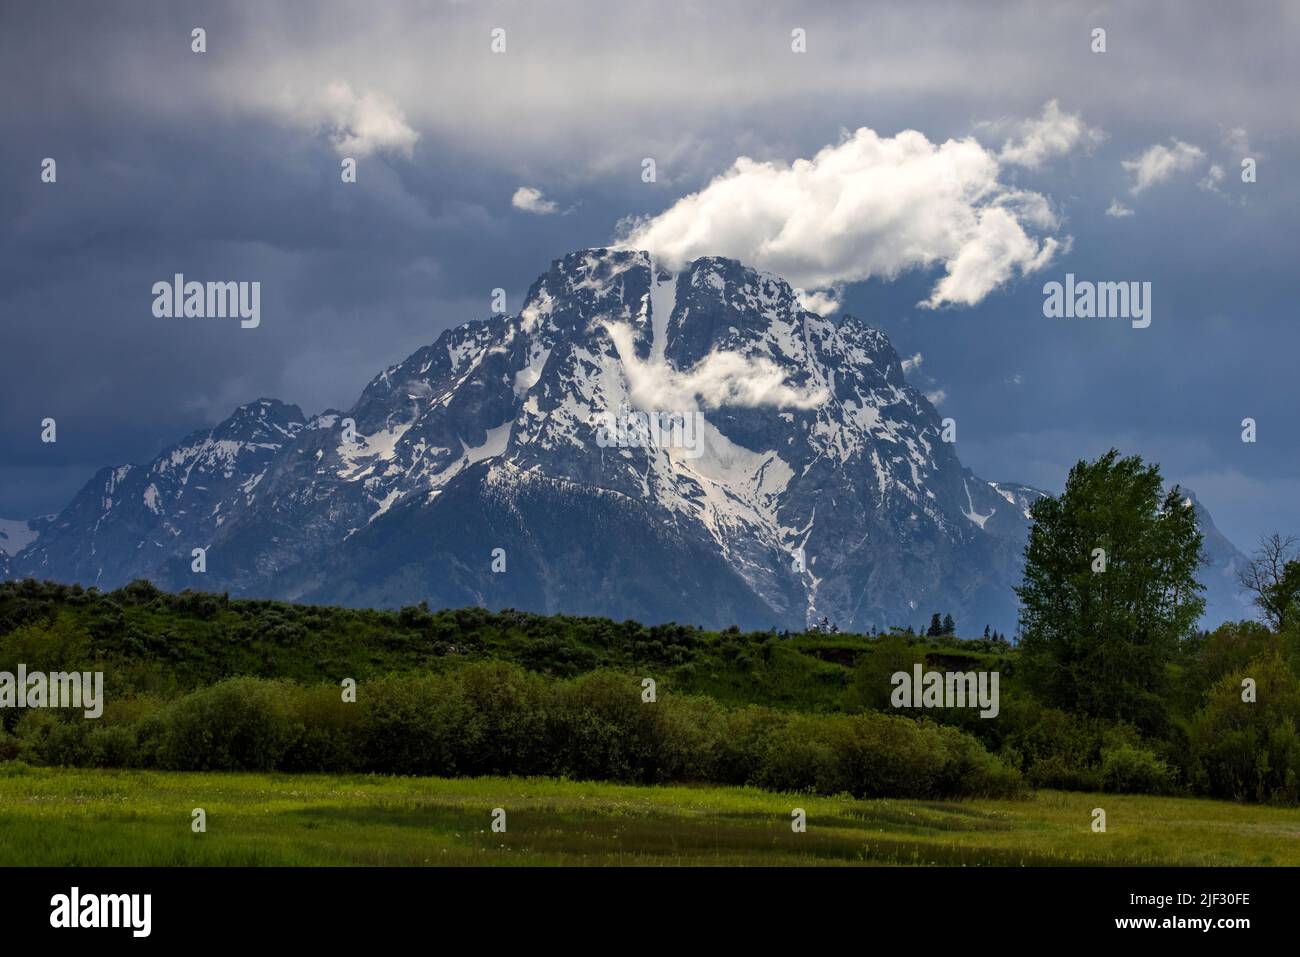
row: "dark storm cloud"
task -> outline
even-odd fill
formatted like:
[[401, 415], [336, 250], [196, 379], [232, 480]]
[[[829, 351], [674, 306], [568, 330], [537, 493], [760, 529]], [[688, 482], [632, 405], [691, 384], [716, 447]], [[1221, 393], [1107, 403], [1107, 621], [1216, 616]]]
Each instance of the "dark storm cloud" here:
[[[1025, 120], [1054, 98], [1108, 135], [1091, 153], [1076, 149], [1035, 170], [1004, 169], [1003, 180], [1049, 197], [1074, 245], [1045, 270], [1001, 289], [973, 307], [917, 310], [937, 276], [925, 271], [849, 286], [844, 307], [883, 327], [903, 354], [923, 353], [916, 381], [946, 395], [940, 410], [959, 419], [960, 455], [983, 476], [1059, 487], [1071, 462], [1114, 445], [1161, 460], [1169, 477], [1191, 485], [1239, 545], [1272, 528], [1300, 531], [1300, 497], [1294, 495], [1300, 422], [1290, 370], [1300, 342], [1295, 323], [1296, 129], [1293, 7], [1260, 3], [1230, 14], [1207, 2], [1075, 10], [1066, 5], [884, 4], [865, 18], [856, 4], [802, 5], [665, 4], [655, 10], [611, 4], [408, 4], [195, 3], [10, 5], [0, 31], [0, 207], [0, 516], [55, 511], [99, 465], [145, 460], [166, 444], [263, 394], [302, 404], [307, 413], [349, 404], [369, 378], [454, 324], [486, 315], [492, 288], [508, 289], [511, 309], [552, 257], [610, 240], [622, 216], [659, 213], [745, 156], [787, 163], [837, 141], [842, 129], [920, 130], [933, 142], [975, 134], [993, 151], [1004, 136], [979, 122]], [[1043, 318], [1041, 285], [1070, 271], [1083, 278], [1152, 281], [1156, 313], [1151, 328]], [[262, 326], [152, 317], [150, 286], [180, 271], [190, 278], [262, 282]], [[1123, 162], [1175, 137], [1205, 151], [1198, 169], [1133, 196]], [[339, 127], [398, 130], [361, 158], [357, 184], [339, 182]], [[1259, 183], [1241, 185], [1227, 132], [1242, 127], [1261, 158]], [[536, 217], [510, 207], [517, 187], [538, 187], [565, 212]], [[1111, 49], [1102, 58], [1087, 51], [1089, 29], [1106, 26]], [[508, 28], [509, 53], [488, 54], [488, 30]], [[809, 53], [789, 54], [790, 27], [808, 29]], [[59, 443], [38, 442], [42, 417], [59, 419]], [[39, 161], [58, 158], [58, 185], [39, 183]], [[1215, 192], [1195, 186], [1215, 162], [1226, 172]], [[1260, 421], [1259, 443], [1239, 442], [1242, 417]], [[190, 53], [189, 30], [207, 29], [209, 53]], [[642, 157], [658, 159], [659, 182], [639, 182]], [[1115, 198], [1135, 211], [1124, 219], [1103, 215]], [[332, 83], [347, 85], [344, 106], [328, 98]]]

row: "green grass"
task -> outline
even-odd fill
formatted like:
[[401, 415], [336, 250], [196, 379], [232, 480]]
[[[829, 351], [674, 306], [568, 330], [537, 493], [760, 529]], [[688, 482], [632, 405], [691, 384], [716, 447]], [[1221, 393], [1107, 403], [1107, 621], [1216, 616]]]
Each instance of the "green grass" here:
[[[645, 787], [540, 779], [498, 778], [451, 779], [342, 776], [140, 772], [32, 768], [15, 764], [0, 767], [0, 865], [857, 865], [1300, 865], [1300, 811], [1203, 800], [1045, 792], [1029, 800], [947, 802], [826, 798], [723, 787]], [[492, 833], [489, 820], [495, 806], [507, 810], [507, 833]], [[807, 833], [792, 833], [790, 813], [795, 806], [807, 810]], [[191, 833], [191, 811], [198, 806], [207, 811], [207, 833]], [[1107, 834], [1089, 829], [1094, 806], [1107, 811]]]

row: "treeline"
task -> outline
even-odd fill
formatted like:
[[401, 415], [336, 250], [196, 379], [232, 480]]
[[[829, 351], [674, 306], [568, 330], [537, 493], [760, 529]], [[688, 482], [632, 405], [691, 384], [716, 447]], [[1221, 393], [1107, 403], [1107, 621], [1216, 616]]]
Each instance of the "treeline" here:
[[[1199, 633], [1179, 645], [1176, 657], [1168, 663], [1164, 694], [1149, 696], [1141, 722], [1067, 709], [1049, 703], [1026, 677], [1022, 656], [1014, 653], [1001, 659], [1000, 711], [996, 719], [986, 721], [973, 709], [937, 709], [924, 712], [929, 718], [970, 732], [1005, 763], [1020, 770], [1031, 787], [1123, 793], [1184, 794], [1283, 804], [1300, 804], [1300, 641], [1295, 633], [1277, 633], [1257, 622], [1226, 623], [1211, 633]], [[846, 712], [890, 711], [890, 675], [920, 664], [925, 672], [965, 667], [925, 643], [896, 634], [879, 639], [871, 651], [859, 657], [843, 700]]]
[[[28, 581], [0, 583], [0, 670], [20, 662], [49, 670], [63, 663], [82, 669], [89, 662], [104, 662], [110, 697], [139, 691], [169, 696], [239, 675], [293, 679], [308, 684], [350, 676], [358, 679], [411, 669], [440, 670], [477, 660], [507, 660], [544, 674], [565, 678], [604, 668], [673, 675], [677, 688], [706, 694], [727, 704], [760, 703], [806, 711], [838, 711], [853, 655], [871, 645], [863, 636], [803, 634], [783, 640], [775, 630], [747, 633], [732, 628], [717, 633], [681, 624], [644, 625], [639, 622], [470, 608], [436, 611], [418, 605], [391, 611], [301, 605], [190, 592], [170, 595], [141, 580], [107, 594], [80, 586]], [[943, 638], [953, 648], [965, 643]]]
[[[166, 595], [143, 581], [111, 593], [34, 582], [0, 583], [0, 668], [104, 670], [108, 705], [100, 722], [0, 711], [0, 754], [38, 762], [175, 768], [240, 767], [444, 774], [502, 773], [571, 775], [633, 781], [702, 780], [865, 795], [1009, 793], [1020, 785], [1117, 792], [1176, 793], [1296, 805], [1300, 798], [1300, 544], [1282, 536], [1266, 538], [1241, 578], [1264, 618], [1200, 632], [1202, 541], [1192, 501], [1176, 487], [1166, 490], [1157, 467], [1112, 452], [1072, 469], [1064, 493], [1034, 502], [1021, 598], [1020, 642], [956, 638], [952, 621], [933, 615], [929, 637], [904, 630], [870, 638], [823, 627], [797, 635], [758, 633], [476, 609], [433, 612], [419, 605], [392, 612], [313, 607], [192, 593]], [[998, 717], [985, 720], [974, 708], [895, 709], [892, 676], [922, 671], [999, 673]], [[640, 702], [637, 680], [654, 677], [662, 692], [654, 704]], [[343, 677], [362, 683], [356, 704], [336, 701]]]
[[[785, 642], [772, 633], [708, 632], [693, 628], [467, 609], [432, 613], [418, 607], [397, 612], [360, 611], [161, 592], [142, 582], [109, 594], [47, 583], [0, 583], [0, 669], [105, 670], [107, 707], [105, 719], [65, 721], [40, 712], [0, 711], [1, 756], [39, 763], [174, 767], [186, 751], [178, 737], [159, 752], [156, 721], [172, 704], [236, 676], [260, 676], [294, 702], [337, 700], [342, 676], [360, 679], [363, 697], [343, 715], [356, 722], [369, 706], [363, 691], [392, 674], [421, 674], [454, 682], [463, 669], [505, 658], [540, 678], [574, 677], [609, 667], [659, 681], [661, 715], [705, 696], [730, 715], [758, 702], [770, 722], [797, 721], [814, 748], [825, 730], [818, 722], [867, 716], [908, 723], [917, 717], [963, 731], [1031, 786], [1121, 792], [1201, 794], [1233, 799], [1295, 803], [1300, 772], [1300, 645], [1294, 627], [1280, 632], [1258, 623], [1227, 624], [1179, 642], [1158, 694], [1149, 694], [1144, 722], [1086, 713], [1055, 705], [1026, 680], [1020, 652], [996, 641], [916, 636], [901, 632], [879, 637], [806, 635]], [[1000, 716], [986, 721], [973, 710], [894, 711], [889, 701], [892, 675], [919, 662], [928, 671], [998, 670], [1002, 676]], [[687, 774], [668, 759], [616, 780], [666, 779], [773, 782], [780, 761], [770, 745], [737, 776], [705, 762]], [[410, 764], [308, 761], [298, 756], [329, 726], [300, 711], [301, 737], [269, 766], [285, 769], [410, 769]], [[546, 764], [519, 764], [519, 773], [586, 773], [560, 750]], [[462, 757], [439, 768], [474, 767], [478, 739], [468, 736]], [[1256, 701], [1242, 701], [1242, 682], [1254, 681]], [[351, 738], [360, 756], [374, 746], [369, 739]]]
[[[201, 686], [230, 675], [249, 674], [293, 678], [304, 681], [330, 680], [339, 673], [358, 676], [424, 666], [449, 655], [465, 658], [506, 656], [534, 670], [569, 676], [604, 667], [624, 667], [645, 662], [668, 666], [686, 662], [709, 643], [711, 634], [693, 626], [673, 624], [651, 626], [592, 617], [548, 616], [510, 610], [495, 612], [473, 607], [432, 612], [423, 604], [392, 611], [304, 605], [268, 600], [242, 600], [200, 592], [166, 593], [142, 579], [110, 593], [80, 586], [28, 580], [0, 582], [0, 637], [27, 628], [44, 633], [59, 627], [85, 637], [81, 652], [125, 667], [158, 663], [156, 680], [173, 681], [181, 688]], [[148, 668], [135, 668], [134, 675], [144, 681]]]
[[[969, 730], [1034, 785], [1089, 790], [1191, 793], [1231, 799], [1294, 804], [1300, 801], [1300, 547], [1294, 538], [1267, 536], [1241, 575], [1241, 586], [1253, 595], [1264, 622], [1226, 623], [1210, 633], [1195, 628], [1203, 609], [1203, 542], [1193, 499], [1176, 486], [1166, 488], [1158, 467], [1111, 450], [1093, 462], [1077, 462], [1060, 497], [1043, 497], [1032, 504], [1023, 583], [1019, 588], [1021, 638], [1014, 655], [1004, 658], [1001, 713], [989, 722], [959, 708], [936, 713], [944, 721]], [[909, 670], [919, 659], [914, 645], [894, 637], [859, 662], [847, 706], [883, 709], [882, 695], [890, 673]]]
[[23, 712], [10, 731], [0, 731], [0, 759], [55, 765], [202, 770], [362, 772], [420, 775], [541, 775], [635, 783], [705, 782], [753, 785], [776, 790], [877, 797], [1014, 796], [1023, 790], [1021, 775], [988, 753], [974, 738], [954, 728], [884, 714], [810, 715], [756, 706], [729, 708], [701, 695], [657, 694], [649, 701], [638, 677], [601, 670], [571, 679], [549, 678], [504, 662], [474, 662], [449, 673], [390, 674], [360, 684], [351, 702], [340, 685], [305, 685], [285, 680], [234, 677], [169, 700], [142, 694], [107, 703], [102, 719], [91, 721], [45, 709]]

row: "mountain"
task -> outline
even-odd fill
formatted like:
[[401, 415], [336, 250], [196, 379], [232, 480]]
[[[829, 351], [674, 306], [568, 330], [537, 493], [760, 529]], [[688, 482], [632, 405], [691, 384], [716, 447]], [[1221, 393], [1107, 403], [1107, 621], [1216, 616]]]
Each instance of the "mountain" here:
[[[752, 628], [800, 628], [824, 616], [848, 631], [925, 621], [934, 610], [950, 613], [967, 629], [1013, 630], [1029, 504], [1044, 492], [1014, 483], [984, 481], [962, 465], [934, 407], [904, 380], [902, 362], [884, 334], [851, 315], [832, 321], [804, 310], [787, 282], [723, 258], [701, 258], [673, 272], [638, 251], [593, 248], [558, 259], [530, 288], [520, 313], [463, 324], [371, 380], [352, 409], [305, 418], [298, 408], [265, 398], [249, 404], [213, 429], [196, 432], [146, 465], [103, 469], [32, 544], [13, 557], [11, 573], [111, 587], [145, 576], [164, 586], [357, 606], [471, 605]], [[191, 570], [195, 548], [205, 548], [206, 572]]]
[[45, 517], [29, 520], [13, 520], [0, 518], [0, 555], [13, 556], [39, 537], [41, 532], [55, 516], [43, 516]]
[[188, 569], [190, 548], [205, 546], [230, 518], [247, 512], [262, 476], [304, 425], [301, 410], [274, 400], [263, 399], [240, 407], [231, 417], [212, 429], [198, 431], [165, 450], [147, 467], [128, 465], [101, 469], [70, 503], [14, 561], [15, 573], [112, 588], [136, 578], [159, 578], [159, 571], [171, 557], [184, 553]]
[[1249, 594], [1242, 590], [1238, 577], [1248, 560], [1216, 526], [1210, 514], [1191, 490], [1183, 487], [1182, 491], [1193, 506], [1197, 523], [1203, 537], [1203, 553], [1207, 564], [1201, 571], [1200, 580], [1205, 586], [1206, 610], [1201, 623], [1212, 628], [1223, 622], [1255, 618], [1259, 612], [1252, 604]]
[[0, 580], [10, 577], [12, 557], [36, 540], [44, 529], [48, 526], [55, 516], [44, 516], [35, 519], [27, 520], [16, 520], [0, 518]]

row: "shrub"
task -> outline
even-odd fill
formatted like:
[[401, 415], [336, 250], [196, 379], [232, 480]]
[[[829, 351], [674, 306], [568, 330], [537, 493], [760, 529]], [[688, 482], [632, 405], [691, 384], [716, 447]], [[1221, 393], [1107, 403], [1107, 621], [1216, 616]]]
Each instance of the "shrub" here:
[[790, 721], [790, 714], [766, 707], [750, 705], [738, 708], [722, 710], [711, 745], [710, 765], [711, 771], [710, 780], [722, 783], [760, 785], [759, 773], [765, 759], [769, 738]]
[[86, 734], [86, 762], [95, 767], [128, 767], [137, 763], [137, 741], [135, 731], [129, 727], [120, 725], [103, 725], [95, 724]]
[[497, 661], [471, 663], [448, 677], [456, 686], [465, 711], [465, 722], [461, 729], [457, 761], [458, 773], [475, 775], [544, 773], [547, 729], [546, 718], [549, 702], [548, 686], [546, 680], [515, 665]]
[[1001, 715], [996, 723], [1001, 734], [1001, 753], [1020, 755], [1021, 767], [1034, 787], [1055, 788], [1066, 790], [1098, 790], [1100, 783], [1100, 753], [1108, 727], [1104, 722], [1072, 714], [1046, 706], [1032, 699], [1008, 696], [1003, 702]]
[[1101, 791], [1101, 774], [1099, 768], [1088, 766], [1081, 766], [1072, 762], [1062, 754], [1049, 754], [1032, 760], [1026, 774], [1026, 779], [1032, 787], [1076, 791]]
[[[724, 781], [733, 780], [721, 776], [722, 737], [727, 711], [713, 699], [703, 696], [674, 694], [661, 698], [655, 705], [651, 716], [655, 722], [660, 755], [655, 779], [659, 781]], [[745, 783], [743, 777], [734, 783]]]
[[169, 770], [272, 770], [278, 766], [286, 752], [302, 733], [302, 724], [294, 720], [287, 703], [289, 689], [283, 682], [249, 678], [232, 678], [185, 696], [173, 703], [162, 716], [162, 731], [155, 757], [159, 766]]
[[1100, 775], [1102, 789], [1108, 792], [1121, 793], [1167, 794], [1175, 790], [1174, 776], [1169, 766], [1151, 751], [1128, 744], [1103, 750]]
[[731, 710], [709, 698], [671, 694], [644, 703], [639, 678], [611, 671], [592, 672], [576, 679], [548, 679], [501, 662], [477, 662], [446, 674], [415, 673], [385, 676], [359, 686], [357, 704], [343, 702], [337, 685], [304, 686], [255, 678], [230, 678], [162, 705], [143, 695], [116, 701], [102, 723], [60, 719], [47, 711], [28, 712], [20, 719], [12, 745], [3, 740], [4, 752], [33, 763], [91, 766], [153, 766], [174, 770], [225, 770], [364, 771], [421, 775], [542, 774], [626, 782], [705, 781], [754, 784], [782, 790], [875, 797], [1014, 793], [1021, 786], [1018, 773], [987, 752], [976, 740], [956, 729], [890, 715], [808, 715], [750, 706]]
[[[773, 727], [763, 743], [759, 765], [749, 775], [751, 782], [767, 789], [797, 792], [815, 792], [821, 787], [833, 787], [834, 776], [832, 746], [816, 734], [811, 733], [811, 723], [803, 716], [794, 716], [789, 721]], [[848, 789], [840, 787], [830, 793]]]
[[988, 753], [978, 742], [958, 730], [890, 715], [865, 714], [850, 716], [796, 716], [770, 733], [757, 784], [780, 790], [809, 791], [826, 794], [847, 793], [860, 798], [911, 796], [1013, 795], [1023, 788], [1019, 773]]
[[[1223, 678], [1209, 691], [1205, 708], [1196, 716], [1191, 733], [1195, 777], [1214, 795], [1227, 798], [1293, 804], [1300, 800], [1300, 737], [1297, 733], [1296, 717], [1300, 712], [1300, 683], [1281, 656], [1276, 652], [1253, 660], [1243, 671]], [[1256, 701], [1242, 701], [1244, 679], [1253, 678], [1256, 688]]]
[[343, 701], [341, 686], [321, 685], [313, 687], [294, 689], [288, 703], [294, 722], [302, 724], [303, 732], [287, 749], [281, 763], [284, 770], [341, 772], [358, 770], [360, 763], [356, 757], [363, 752], [360, 739], [360, 711], [357, 703]]
[[359, 690], [361, 757], [362, 770], [375, 772], [416, 775], [453, 775], [459, 773], [458, 759], [461, 747], [460, 730], [469, 720], [464, 700], [454, 680], [438, 675], [390, 675], [368, 682]]
[[553, 772], [576, 778], [645, 782], [659, 780], [661, 733], [656, 717], [657, 704], [642, 704], [640, 682], [628, 676], [600, 670], [557, 685], [550, 734], [558, 767]]
[[940, 726], [935, 729], [942, 737], [949, 754], [936, 781], [939, 793], [984, 797], [1013, 796], [1024, 792], [1024, 782], [1017, 766], [990, 753], [977, 739], [952, 727]]

